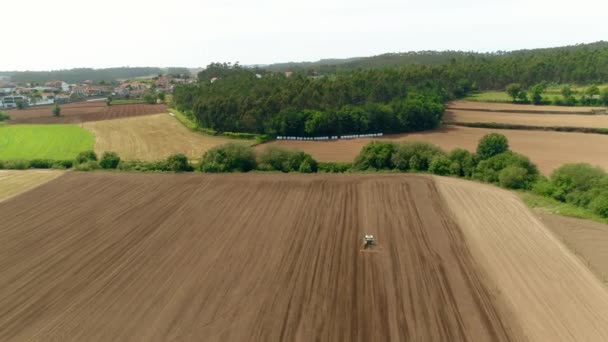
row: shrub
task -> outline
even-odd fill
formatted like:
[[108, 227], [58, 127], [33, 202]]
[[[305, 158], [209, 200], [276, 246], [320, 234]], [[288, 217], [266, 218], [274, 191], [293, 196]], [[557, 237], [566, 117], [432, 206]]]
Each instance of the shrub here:
[[316, 161], [309, 155], [300, 151], [293, 151], [275, 147], [269, 147], [260, 154], [258, 161], [259, 169], [261, 170], [270, 171], [293, 172], [295, 171], [305, 173], [317, 172], [318, 166]]
[[245, 145], [233, 143], [229, 143], [227, 144], [215, 147], [209, 150], [202, 156], [199, 167], [199, 170], [203, 172], [245, 172], [253, 170], [256, 168], [256, 159], [255, 154], [252, 148]]
[[349, 171], [352, 167], [352, 163], [330, 162], [319, 162], [318, 165], [318, 172], [327, 173], [344, 173]]
[[477, 148], [477, 154], [481, 160], [487, 159], [499, 154], [500, 154], [509, 150], [508, 140], [504, 135], [497, 133], [491, 133], [484, 136], [479, 142]]
[[10, 120], [10, 115], [8, 115], [8, 114], [4, 112], [0, 112], [0, 122], [3, 121]]
[[393, 169], [394, 167], [392, 160], [396, 148], [396, 144], [392, 142], [376, 141], [372, 141], [364, 146], [356, 158], [353, 164], [353, 169], [360, 170], [365, 170], [374, 169], [378, 170], [383, 169]]
[[150, 162], [140, 161], [120, 161], [118, 165], [118, 169], [122, 171], [150, 172], [158, 172], [167, 171], [168, 169], [165, 161]]
[[61, 114], [61, 107], [57, 104], [53, 106], [51, 111], [53, 116], [60, 116]]
[[528, 187], [528, 183], [527, 176], [528, 175], [527, 170], [519, 166], [509, 165], [500, 171], [499, 176], [499, 182], [500, 186], [510, 189], [524, 189]]
[[509, 151], [494, 156], [488, 159], [482, 161], [477, 165], [473, 174], [473, 178], [490, 183], [498, 184], [500, 180], [499, 176], [501, 171], [509, 166], [517, 166], [522, 168], [526, 171], [525, 182], [525, 188], [530, 188], [539, 175], [538, 170], [536, 166], [530, 162], [528, 158], [522, 155]]
[[146, 91], [143, 96], [143, 100], [147, 103], [150, 104], [155, 104], [157, 99], [157, 96], [155, 92], [151, 91]]
[[12, 160], [10, 161], [5, 161], [1, 162], [0, 168], [2, 169], [13, 170], [22, 170], [29, 169], [30, 165], [29, 161], [25, 160]]
[[[551, 176], [551, 181], [554, 185], [562, 190], [565, 194], [573, 192], [584, 192], [596, 186], [606, 175], [606, 174], [601, 168], [592, 166], [590, 164], [580, 163], [575, 164], [567, 164], [555, 170]], [[565, 198], [561, 198], [562, 201]]]
[[605, 218], [608, 218], [608, 193], [607, 191], [603, 191], [590, 202], [589, 207], [593, 212]]
[[440, 155], [432, 159], [429, 165], [429, 172], [438, 175], [444, 175], [453, 174], [451, 166], [453, 162], [446, 156]]
[[30, 167], [36, 169], [46, 169], [51, 168], [54, 163], [54, 161], [53, 160], [45, 159], [34, 159], [30, 161]]
[[169, 156], [166, 160], [166, 167], [168, 171], [181, 172], [192, 171], [192, 167], [188, 164], [188, 158], [183, 154], [174, 154]]
[[435, 146], [427, 143], [417, 142], [410, 143], [398, 144], [392, 158], [392, 164], [398, 169], [404, 171], [410, 170], [415, 171], [424, 171], [428, 170], [431, 161], [436, 157], [441, 156], [445, 156], [445, 154], [442, 150]]
[[77, 165], [78, 164], [85, 163], [85, 162], [92, 161], [97, 161], [97, 156], [95, 152], [91, 150], [87, 151], [84, 151], [79, 153], [75, 160]]
[[51, 168], [56, 169], [68, 169], [73, 167], [73, 161], [69, 160], [57, 160], [59, 161], [54, 161], [52, 165], [51, 164]]
[[450, 168], [451, 168], [450, 173], [456, 175], [460, 177], [469, 177], [473, 174], [476, 164], [475, 156], [467, 150], [461, 149], [454, 149], [448, 154], [448, 158], [452, 161]]
[[80, 163], [74, 168], [78, 171], [90, 171], [94, 170], [99, 169], [99, 165], [96, 161], [90, 160]]
[[113, 152], [104, 152], [99, 162], [99, 166], [104, 169], [116, 169], [120, 161], [120, 158], [117, 153]]

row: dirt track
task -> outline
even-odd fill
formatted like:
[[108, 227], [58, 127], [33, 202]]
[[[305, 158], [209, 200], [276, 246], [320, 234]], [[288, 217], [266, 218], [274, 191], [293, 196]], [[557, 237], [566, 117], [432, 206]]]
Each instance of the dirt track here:
[[199, 159], [205, 151], [212, 147], [231, 142], [249, 144], [253, 142], [220, 137], [209, 136], [191, 132], [174, 118], [166, 114], [158, 114], [142, 117], [136, 117], [83, 123], [82, 127], [92, 132], [95, 137], [95, 151], [100, 154], [106, 151], [115, 151], [125, 160], [161, 160], [174, 153], [183, 153], [191, 159]]
[[[450, 126], [431, 131], [408, 134], [386, 136], [382, 140], [405, 141], [422, 141], [434, 144], [445, 150], [450, 150], [458, 147], [474, 151], [480, 139], [486, 134], [496, 132], [503, 134], [508, 138], [512, 150], [524, 154], [537, 164], [541, 172], [547, 175], [560, 166], [567, 163], [588, 163], [599, 166], [608, 170], [608, 160], [604, 146], [608, 146], [608, 135], [576, 133], [569, 133], [546, 131], [533, 131], [456, 127]], [[263, 149], [270, 145], [276, 145], [301, 150], [309, 153], [319, 161], [341, 161], [348, 162], [353, 161], [364, 145], [373, 140], [369, 139], [357, 139], [353, 140], [341, 140], [328, 142], [310, 141], [276, 141], [269, 144], [257, 145], [257, 150]]]
[[[460, 231], [441, 202], [431, 178], [422, 176], [362, 176], [234, 175], [224, 176], [81, 173], [73, 172], [0, 205], [0, 340], [123, 341], [139, 340], [224, 341], [495, 341], [522, 340], [518, 321], [491, 291], [491, 284], [472, 257]], [[361, 251], [360, 239], [364, 233], [376, 234], [380, 243], [375, 251]]]
[[23, 110], [12, 110], [8, 112], [11, 117], [9, 124], [55, 124], [76, 123], [105, 120], [161, 113], [166, 113], [167, 109], [165, 105], [160, 104], [156, 105], [146, 104], [135, 104], [113, 105], [108, 107], [104, 102], [83, 102], [61, 105], [61, 116], [55, 118], [51, 112], [51, 106], [34, 107]]

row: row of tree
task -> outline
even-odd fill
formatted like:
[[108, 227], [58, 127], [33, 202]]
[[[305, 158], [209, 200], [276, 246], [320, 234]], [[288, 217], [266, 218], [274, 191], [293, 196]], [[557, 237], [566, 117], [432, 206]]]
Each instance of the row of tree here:
[[608, 88], [600, 90], [599, 86], [593, 85], [587, 88], [579, 94], [579, 98], [576, 97], [574, 92], [571, 87], [567, 86], [562, 87], [560, 92], [562, 97], [555, 97], [551, 100], [547, 98], [543, 95], [547, 87], [546, 83], [542, 82], [531, 87], [526, 90], [520, 83], [513, 83], [506, 86], [506, 93], [512, 98], [513, 102], [530, 103], [537, 105], [546, 104], [573, 106], [578, 104], [587, 106], [608, 105]]

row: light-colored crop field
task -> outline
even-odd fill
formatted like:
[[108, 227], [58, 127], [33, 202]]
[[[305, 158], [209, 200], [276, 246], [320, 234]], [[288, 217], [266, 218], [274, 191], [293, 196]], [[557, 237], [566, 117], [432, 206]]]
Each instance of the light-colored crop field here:
[[222, 137], [209, 136], [190, 131], [177, 120], [168, 114], [156, 114], [146, 116], [82, 123], [83, 127], [93, 133], [95, 137], [95, 151], [100, 154], [106, 151], [114, 151], [124, 160], [145, 160], [150, 161], [159, 160], [175, 153], [182, 153], [192, 159], [199, 159], [205, 151], [215, 146], [231, 142], [237, 142], [251, 144], [252, 140], [239, 140]]
[[489, 112], [458, 110], [449, 110], [445, 112], [444, 121], [447, 122], [484, 123], [498, 123], [522, 125], [533, 126], [549, 126], [572, 127], [601, 128], [608, 128], [608, 115], [581, 115], [559, 114], [536, 114]]
[[92, 149], [94, 141], [93, 135], [89, 132], [76, 125], [4, 125], [0, 127], [0, 160], [33, 159], [41, 158], [46, 159], [74, 159], [79, 152]]
[[[548, 174], [563, 164], [584, 162], [600, 166], [608, 171], [608, 159], [606, 155], [606, 146], [608, 146], [608, 135], [543, 131], [512, 130], [458, 127], [451, 126], [431, 131], [387, 136], [380, 140], [405, 141], [421, 141], [434, 144], [445, 150], [450, 150], [456, 148], [464, 148], [471, 151], [475, 151], [479, 140], [485, 135], [494, 132], [504, 134], [508, 139], [512, 150], [524, 154], [537, 164], [541, 172]], [[284, 140], [256, 146], [258, 150], [274, 145], [305, 151], [320, 161], [333, 161], [352, 162], [364, 145], [374, 139], [355, 139], [353, 140], [318, 141], [288, 141]]]
[[63, 171], [51, 170], [30, 170], [22, 171], [0, 170], [0, 202], [6, 200], [46, 182], [56, 178], [64, 173]]
[[472, 109], [482, 111], [496, 111], [501, 112], [508, 111], [526, 113], [539, 113], [550, 111], [550, 112], [577, 113], [584, 113], [591, 114], [593, 110], [600, 109], [607, 109], [604, 107], [585, 107], [581, 106], [571, 107], [566, 106], [536, 105], [523, 104], [503, 103], [493, 103], [469, 101], [455, 101], [448, 104], [448, 109], [456, 110], [454, 109], [463, 110]]

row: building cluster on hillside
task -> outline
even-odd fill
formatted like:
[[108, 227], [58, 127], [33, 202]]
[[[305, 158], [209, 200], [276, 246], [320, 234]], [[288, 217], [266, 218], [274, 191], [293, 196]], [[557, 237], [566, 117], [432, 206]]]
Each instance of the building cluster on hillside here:
[[88, 80], [78, 84], [69, 84], [60, 80], [55, 80], [43, 83], [20, 83], [12, 82], [8, 76], [0, 76], [0, 109], [10, 109], [17, 108], [21, 102], [25, 106], [60, 104], [81, 101], [93, 98], [102, 98], [110, 96], [114, 98], [141, 98], [148, 91], [171, 93], [176, 84], [191, 82], [190, 80], [169, 76], [158, 76], [153, 78], [120, 82], [110, 84]]

